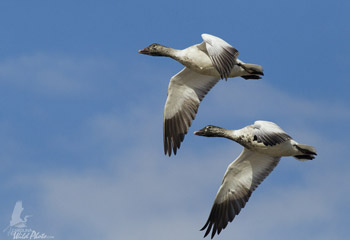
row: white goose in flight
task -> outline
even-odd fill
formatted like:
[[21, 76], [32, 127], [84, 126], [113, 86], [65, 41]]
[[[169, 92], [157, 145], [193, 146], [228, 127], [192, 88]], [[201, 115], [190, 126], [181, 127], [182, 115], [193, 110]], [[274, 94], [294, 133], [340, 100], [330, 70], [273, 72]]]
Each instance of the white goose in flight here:
[[240, 76], [246, 79], [260, 79], [263, 74], [263, 70], [260, 65], [250, 64], [246, 64], [238, 59], [239, 52], [229, 44], [220, 38], [207, 34], [201, 34], [203, 42], [181, 50], [166, 47], [159, 44], [153, 44], [139, 51], [139, 53], [154, 56], [162, 56], [171, 57], [186, 67], [170, 79], [167, 98], [164, 111], [163, 131], [164, 147], [164, 153], [171, 156], [172, 151], [176, 154], [196, 114], [200, 103], [211, 88], [217, 83], [219, 79], [226, 79]]
[[221, 185], [218, 191], [213, 205], [207, 221], [202, 230], [206, 230], [204, 238], [212, 231], [211, 238], [216, 234], [220, 234], [221, 230], [227, 226], [241, 210], [245, 205], [252, 193], [258, 186], [270, 173], [276, 166], [279, 162], [282, 156], [292, 156], [301, 161], [310, 160], [314, 159], [316, 152], [315, 148], [311, 146], [299, 144], [295, 141], [275, 123], [266, 121], [257, 121], [253, 124], [238, 130], [230, 130], [210, 125], [198, 131], [194, 132], [195, 135], [210, 137], [224, 137], [241, 144], [244, 148], [238, 158], [229, 165], [226, 171]]

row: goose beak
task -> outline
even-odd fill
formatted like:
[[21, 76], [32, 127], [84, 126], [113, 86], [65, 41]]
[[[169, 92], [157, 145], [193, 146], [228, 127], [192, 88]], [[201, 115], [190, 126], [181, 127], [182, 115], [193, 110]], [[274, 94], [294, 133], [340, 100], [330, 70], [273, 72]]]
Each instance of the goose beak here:
[[146, 48], [139, 50], [138, 52], [141, 54], [149, 55], [150, 53], [148, 49]]
[[200, 130], [196, 131], [195, 130], [194, 135], [200, 136], [204, 136], [204, 131]]

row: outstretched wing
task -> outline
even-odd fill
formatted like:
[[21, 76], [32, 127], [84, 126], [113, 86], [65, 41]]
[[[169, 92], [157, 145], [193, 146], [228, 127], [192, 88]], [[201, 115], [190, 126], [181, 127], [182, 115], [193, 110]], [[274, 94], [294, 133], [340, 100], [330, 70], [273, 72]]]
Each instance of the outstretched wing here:
[[253, 129], [254, 141], [257, 141], [258, 143], [262, 143], [266, 146], [273, 146], [277, 144], [279, 144], [288, 140], [292, 139], [290, 136], [277, 125], [275, 123], [267, 121], [256, 121], [253, 126], [252, 124]]
[[252, 193], [258, 186], [270, 173], [277, 165], [281, 157], [274, 157], [255, 152], [254, 152], [245, 148], [244, 149], [240, 156], [232, 163], [228, 167], [224, 176], [224, 178], [217, 194], [209, 216], [207, 222], [201, 230], [206, 230], [204, 237], [206, 237], [212, 230], [211, 237], [212, 239], [216, 233], [219, 234], [226, 227], [229, 222], [232, 222], [236, 215], [238, 215], [249, 199]]
[[202, 34], [201, 36], [205, 43], [208, 54], [214, 66], [219, 73], [222, 79], [227, 79], [229, 76], [232, 69], [236, 63], [237, 58], [239, 54], [238, 50], [237, 50], [225, 41], [215, 36], [207, 34]]
[[195, 72], [185, 67], [183, 70], [171, 78], [168, 89], [168, 94], [164, 111], [163, 131], [164, 147], [164, 153], [171, 156], [172, 150], [175, 155], [180, 146], [182, 141], [196, 115], [200, 103], [211, 88], [217, 83], [219, 79], [218, 77], [202, 75]]

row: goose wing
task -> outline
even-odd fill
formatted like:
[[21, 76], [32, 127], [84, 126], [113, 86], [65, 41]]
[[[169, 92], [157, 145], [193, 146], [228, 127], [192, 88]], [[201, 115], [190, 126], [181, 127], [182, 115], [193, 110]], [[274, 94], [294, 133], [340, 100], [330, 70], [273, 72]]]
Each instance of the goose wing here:
[[219, 73], [222, 79], [227, 79], [229, 76], [232, 69], [236, 63], [237, 58], [239, 54], [238, 50], [233, 47], [225, 41], [215, 36], [207, 34], [202, 34], [201, 36], [205, 43], [208, 54], [214, 66]]
[[220, 234], [221, 230], [225, 228], [229, 222], [232, 222], [236, 215], [238, 215], [249, 199], [252, 193], [258, 186], [270, 173], [277, 165], [281, 157], [274, 157], [252, 151], [244, 148], [240, 156], [232, 163], [228, 166], [221, 185], [219, 189], [207, 221], [201, 230], [206, 230], [204, 237], [206, 237], [212, 230], [211, 238], [214, 238], [215, 233]]
[[168, 94], [164, 111], [163, 131], [164, 149], [164, 153], [171, 156], [172, 151], [176, 154], [177, 149], [179, 149], [182, 141], [196, 115], [200, 103], [211, 88], [219, 81], [218, 77], [202, 75], [195, 72], [185, 67], [183, 70], [171, 78], [168, 89]]
[[259, 142], [257, 143], [262, 143], [266, 146], [275, 146], [273, 145], [279, 144], [288, 140], [292, 138], [276, 124], [272, 122], [266, 121], [257, 121], [252, 125], [253, 129], [253, 136], [254, 134], [253, 140]]

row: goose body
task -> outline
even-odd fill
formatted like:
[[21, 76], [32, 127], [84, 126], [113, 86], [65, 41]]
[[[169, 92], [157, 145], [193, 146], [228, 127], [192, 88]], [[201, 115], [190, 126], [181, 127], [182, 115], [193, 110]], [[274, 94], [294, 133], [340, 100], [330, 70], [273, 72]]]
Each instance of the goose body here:
[[[172, 59], [173, 58], [179, 62], [186, 67], [200, 74], [205, 75], [216, 77], [220, 79], [224, 76], [219, 73], [212, 61], [206, 47], [206, 43], [204, 41], [203, 43], [194, 45], [187, 48], [183, 50], [174, 50]], [[240, 76], [249, 75], [240, 65], [234, 64], [231, 69], [228, 73], [226, 78], [231, 78]], [[236, 62], [240, 64], [245, 64], [240, 60], [236, 58]]]
[[219, 234], [239, 213], [249, 199], [252, 193], [258, 186], [270, 173], [278, 164], [282, 156], [292, 156], [301, 161], [312, 160], [317, 155], [314, 147], [307, 145], [299, 144], [294, 140], [276, 124], [268, 121], [257, 121], [253, 124], [238, 130], [230, 130], [210, 125], [194, 133], [195, 135], [210, 137], [224, 137], [241, 144], [244, 148], [239, 157], [230, 164], [226, 171], [221, 185], [218, 191], [213, 205], [207, 221], [202, 230], [206, 229], [205, 236], [211, 232], [211, 239], [215, 234]]
[[252, 125], [250, 125], [238, 130], [231, 130], [231, 134], [230, 139], [237, 142], [246, 148], [254, 151], [273, 156], [294, 156], [300, 152], [295, 147], [298, 143], [295, 141], [277, 125], [275, 123], [267, 121], [257, 121]]
[[175, 155], [180, 146], [182, 141], [192, 123], [198, 110], [199, 104], [208, 92], [220, 79], [224, 79], [241, 76], [246, 79], [260, 79], [263, 74], [263, 68], [259, 65], [251, 64], [247, 64], [238, 59], [239, 52], [229, 44], [220, 38], [207, 34], [202, 34], [203, 42], [181, 50], [166, 47], [159, 44], [153, 44], [144, 49], [138, 51], [139, 53], [154, 56], [162, 56], [171, 57], [186, 67], [170, 79], [167, 98], [164, 111], [163, 131], [164, 147], [164, 153], [171, 156], [172, 151]]

